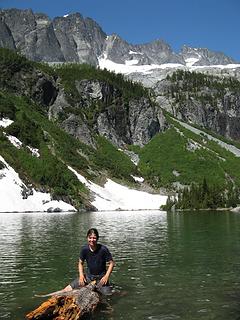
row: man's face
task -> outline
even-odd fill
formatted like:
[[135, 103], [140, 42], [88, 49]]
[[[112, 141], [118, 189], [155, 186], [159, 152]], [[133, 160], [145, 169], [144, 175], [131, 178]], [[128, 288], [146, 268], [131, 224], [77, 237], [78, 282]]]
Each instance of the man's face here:
[[88, 237], [88, 243], [91, 247], [95, 247], [97, 243], [97, 239], [96, 235], [92, 233], [92, 235], [91, 233]]

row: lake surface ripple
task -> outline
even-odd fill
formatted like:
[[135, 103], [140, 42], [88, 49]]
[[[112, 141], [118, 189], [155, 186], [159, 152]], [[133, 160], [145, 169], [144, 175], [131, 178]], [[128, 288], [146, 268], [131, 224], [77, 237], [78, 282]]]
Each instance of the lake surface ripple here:
[[112, 253], [117, 264], [111, 278], [115, 291], [114, 295], [106, 299], [94, 315], [93, 319], [110, 320], [130, 319], [171, 320], [179, 319], [186, 320], [236, 320], [240, 318], [240, 215], [228, 212], [180, 213], [165, 213], [158, 211], [141, 211], [137, 212], [107, 212], [72, 214], [52, 214], [46, 213], [24, 214], [11, 213], [0, 214], [0, 319], [19, 320], [24, 319], [24, 315], [39, 305], [44, 300], [33, 295], [59, 290], [77, 276], [77, 265], [80, 247], [86, 242], [86, 232], [91, 226], [99, 229], [100, 237], [99, 242], [107, 245]]

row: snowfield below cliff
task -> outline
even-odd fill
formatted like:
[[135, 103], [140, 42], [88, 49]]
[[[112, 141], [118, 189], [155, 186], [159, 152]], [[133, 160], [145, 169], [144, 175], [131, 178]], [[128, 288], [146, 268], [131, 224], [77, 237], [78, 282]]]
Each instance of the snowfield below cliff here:
[[160, 206], [166, 204], [167, 196], [158, 194], [150, 194], [146, 192], [135, 190], [119, 184], [107, 178], [107, 181], [103, 187], [89, 181], [82, 176], [73, 169], [69, 167], [69, 169], [75, 173], [79, 180], [87, 186], [87, 188], [91, 191], [94, 198], [92, 202], [93, 206], [100, 211], [125, 210], [153, 210], [160, 209]]

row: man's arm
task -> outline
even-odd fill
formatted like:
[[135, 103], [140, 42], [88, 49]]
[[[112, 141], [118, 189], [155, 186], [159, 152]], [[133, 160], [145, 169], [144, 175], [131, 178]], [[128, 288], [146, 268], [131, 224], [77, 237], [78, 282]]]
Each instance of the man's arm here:
[[108, 284], [107, 283], [112, 272], [115, 265], [115, 262], [112, 260], [111, 260], [107, 263], [109, 264], [107, 270], [106, 274], [101, 278], [100, 283], [102, 285]]
[[86, 282], [86, 279], [84, 273], [84, 263], [80, 258], [79, 261], [78, 267], [79, 273], [79, 282], [81, 286], [84, 286]]

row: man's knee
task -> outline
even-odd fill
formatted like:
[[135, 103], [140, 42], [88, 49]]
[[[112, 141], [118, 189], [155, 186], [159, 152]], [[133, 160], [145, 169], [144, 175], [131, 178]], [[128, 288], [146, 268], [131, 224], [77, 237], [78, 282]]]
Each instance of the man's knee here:
[[70, 285], [72, 289], [77, 289], [81, 287], [79, 282], [79, 278], [77, 278], [71, 282]]
[[112, 293], [112, 287], [108, 285], [103, 286], [99, 285], [97, 285], [97, 291], [103, 295], [111, 295]]

